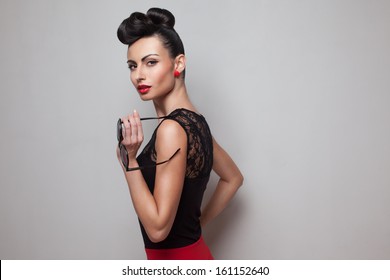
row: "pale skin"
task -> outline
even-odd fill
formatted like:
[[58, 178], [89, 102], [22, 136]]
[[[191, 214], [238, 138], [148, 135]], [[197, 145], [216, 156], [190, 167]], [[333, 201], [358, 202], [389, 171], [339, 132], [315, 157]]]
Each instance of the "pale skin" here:
[[[175, 120], [165, 120], [158, 129], [155, 146], [157, 154], [157, 162], [167, 160], [179, 147], [180, 150], [170, 161], [156, 167], [156, 177], [153, 195], [149, 190], [140, 170], [128, 172], [123, 168], [117, 148], [118, 159], [124, 172], [133, 204], [136, 212], [145, 229], [148, 236], [152, 242], [159, 242], [165, 239], [171, 230], [177, 211], [184, 182], [186, 169], [187, 141], [187, 136], [184, 130]], [[159, 37], [154, 36], [141, 38], [128, 48], [127, 54], [131, 81], [136, 89], [141, 85], [146, 85], [149, 89], [145, 92], [138, 91], [142, 100], [152, 100], [158, 117], [167, 115], [177, 108], [184, 108], [197, 112], [189, 99], [182, 74], [186, 65], [186, 59], [184, 55], [180, 55], [174, 58], [170, 56], [169, 51], [163, 45]], [[212, 196], [202, 211], [201, 224], [203, 227], [221, 213], [242, 184], [243, 176], [234, 162], [222, 147], [213, 138], [213, 169], [220, 179]], [[125, 128], [124, 139], [122, 143], [126, 147], [129, 157], [129, 168], [139, 167], [136, 157], [144, 138], [141, 121], [138, 112], [134, 112], [122, 118]], [[177, 78], [174, 74], [175, 70], [181, 73]]]

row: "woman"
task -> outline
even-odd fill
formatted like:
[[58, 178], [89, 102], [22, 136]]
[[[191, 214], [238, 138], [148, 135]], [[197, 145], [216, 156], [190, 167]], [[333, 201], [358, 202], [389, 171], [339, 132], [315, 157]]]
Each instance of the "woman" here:
[[[148, 259], [214, 259], [201, 236], [201, 228], [218, 215], [226, 206], [243, 182], [243, 177], [234, 162], [212, 137], [205, 118], [199, 114], [188, 97], [184, 79], [186, 63], [182, 41], [174, 29], [175, 18], [169, 11], [153, 7], [146, 14], [135, 12], [122, 22], [117, 31], [119, 40], [128, 46], [127, 58], [131, 81], [137, 90], [142, 100], [152, 100], [159, 119], [159, 123], [150, 141], [137, 158], [137, 153], [144, 139], [140, 116], [136, 111], [121, 119], [122, 129], [118, 137], [119, 143], [117, 150], [117, 155], [125, 174], [134, 207], [139, 219]], [[206, 207], [200, 211], [203, 196], [212, 168], [220, 178], [215, 191]]]

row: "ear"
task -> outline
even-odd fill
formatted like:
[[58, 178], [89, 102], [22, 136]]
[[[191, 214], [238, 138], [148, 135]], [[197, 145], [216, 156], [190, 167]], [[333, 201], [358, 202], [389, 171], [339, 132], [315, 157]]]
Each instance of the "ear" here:
[[179, 71], [181, 73], [185, 70], [186, 66], [186, 58], [184, 54], [182, 54], [178, 55], [175, 59], [175, 70]]

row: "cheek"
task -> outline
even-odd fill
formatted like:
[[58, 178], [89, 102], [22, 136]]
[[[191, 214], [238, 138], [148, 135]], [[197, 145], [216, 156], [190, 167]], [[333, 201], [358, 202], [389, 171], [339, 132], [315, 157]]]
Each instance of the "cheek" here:
[[130, 79], [133, 85], [136, 86], [137, 82], [137, 80], [133, 72], [130, 72]]
[[171, 73], [171, 69], [169, 68], [162, 68], [160, 69], [155, 69], [157, 70], [155, 74], [156, 82], [158, 82], [160, 84], [170, 84], [173, 80], [173, 73]]

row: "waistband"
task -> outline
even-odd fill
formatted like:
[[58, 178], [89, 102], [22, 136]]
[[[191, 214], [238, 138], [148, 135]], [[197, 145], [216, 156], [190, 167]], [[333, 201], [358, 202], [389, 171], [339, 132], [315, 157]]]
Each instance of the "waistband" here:
[[214, 259], [208, 247], [204, 241], [202, 236], [194, 243], [184, 247], [168, 249], [151, 249], [145, 248], [146, 254], [148, 260], [212, 260]]

